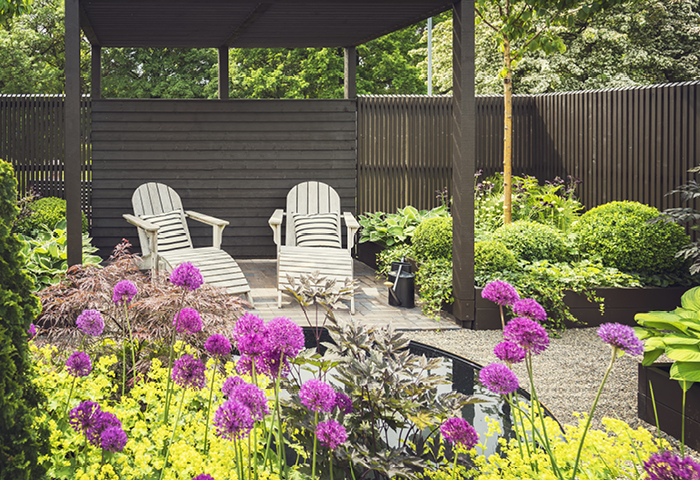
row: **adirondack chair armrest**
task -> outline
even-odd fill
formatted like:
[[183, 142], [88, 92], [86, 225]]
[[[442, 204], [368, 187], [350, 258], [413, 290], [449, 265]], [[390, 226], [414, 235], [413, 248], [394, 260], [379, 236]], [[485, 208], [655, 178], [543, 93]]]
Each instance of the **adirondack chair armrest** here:
[[221, 248], [221, 243], [224, 229], [230, 222], [194, 211], [185, 211], [185, 214], [192, 219], [212, 226], [213, 243], [213, 247], [219, 249]]
[[151, 268], [153, 272], [157, 271], [158, 265], [157, 232], [161, 227], [157, 225], [130, 214], [123, 214], [123, 216], [128, 222], [145, 231], [148, 241], [148, 246], [142, 246], [142, 250], [144, 250], [144, 255], [150, 251], [151, 259]]
[[141, 229], [145, 230], [148, 234], [157, 233], [160, 227], [156, 225], [145, 220], [130, 214], [123, 214], [123, 218], [124, 218], [130, 223]]
[[360, 226], [355, 218], [352, 213], [348, 212], [343, 212], [343, 216], [347, 229], [347, 246], [348, 250], [352, 249], [354, 245], [354, 241], [355, 235]]
[[268, 221], [269, 225], [273, 231], [273, 238], [275, 243], [279, 249], [281, 242], [281, 227], [283, 219], [284, 213], [283, 209], [276, 209], [273, 214]]

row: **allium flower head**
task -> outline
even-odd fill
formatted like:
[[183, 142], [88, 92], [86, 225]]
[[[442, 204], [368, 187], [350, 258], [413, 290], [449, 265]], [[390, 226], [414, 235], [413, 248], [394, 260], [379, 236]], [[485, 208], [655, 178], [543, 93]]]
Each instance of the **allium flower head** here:
[[178, 333], [196, 333], [202, 330], [202, 321], [199, 312], [192, 308], [183, 308], [173, 319], [173, 326], [175, 326]]
[[598, 330], [599, 337], [606, 343], [613, 347], [631, 355], [642, 355], [644, 352], [644, 347], [642, 342], [636, 335], [632, 327], [616, 323], [607, 323], [600, 326]]
[[305, 345], [305, 341], [303, 329], [289, 318], [283, 317], [274, 317], [266, 326], [268, 346], [271, 351], [272, 356], [276, 355], [281, 358], [283, 356], [284, 360], [296, 357]]
[[126, 444], [128, 439], [126, 434], [121, 427], [113, 426], [105, 429], [101, 434], [101, 446], [104, 450], [112, 452], [121, 452]]
[[494, 354], [498, 359], [511, 365], [521, 363], [525, 359], [526, 353], [524, 349], [514, 342], [510, 341], [503, 341], [496, 345], [494, 349]]
[[268, 345], [265, 333], [257, 332], [252, 332], [248, 334], [241, 336], [238, 341], [237, 344], [238, 351], [243, 355], [247, 355], [253, 357], [263, 356], [268, 350]]
[[211, 475], [205, 474], [200, 474], [193, 478], [192, 480], [216, 480]]
[[184, 262], [176, 267], [171, 273], [170, 278], [171, 283], [178, 286], [183, 287], [190, 291], [195, 290], [203, 284], [203, 279], [200, 270], [195, 266], [189, 262]]
[[113, 290], [113, 297], [112, 299], [115, 304], [129, 304], [137, 293], [137, 288], [131, 281], [127, 280], [123, 280], [118, 282], [115, 286]]
[[66, 368], [71, 375], [75, 377], [84, 377], [88, 376], [91, 371], [91, 366], [92, 368], [90, 357], [84, 352], [76, 351], [67, 359], [66, 364]]
[[101, 313], [97, 310], [83, 310], [76, 320], [76, 326], [85, 334], [94, 336], [98, 336], [102, 334], [104, 329], [104, 321]]
[[481, 383], [491, 392], [502, 395], [508, 395], [518, 390], [519, 384], [517, 377], [507, 366], [500, 363], [493, 363], [481, 369], [479, 376]]
[[246, 382], [240, 377], [236, 376], [237, 377], [228, 377], [224, 382], [222, 386], [222, 393], [229, 399], [231, 399], [236, 387]]
[[520, 317], [525, 317], [539, 322], [543, 322], [547, 319], [547, 315], [544, 309], [536, 300], [527, 298], [529, 299], [521, 299], [512, 304], [512, 308], [514, 315]]
[[101, 411], [99, 405], [94, 402], [85, 400], [76, 407], [71, 410], [69, 414], [69, 423], [76, 432], [82, 432], [83, 434], [87, 434], [88, 430], [92, 428], [96, 421], [96, 414]]
[[331, 413], [335, 405], [336, 393], [332, 386], [317, 379], [311, 379], [304, 383], [301, 387], [299, 394], [301, 403], [309, 409], [317, 412], [320, 411]]
[[546, 331], [538, 322], [524, 317], [518, 317], [509, 321], [504, 330], [504, 337], [514, 342], [522, 348], [528, 353], [535, 355], [541, 353], [546, 350], [550, 340]]
[[193, 355], [185, 354], [173, 363], [172, 377], [173, 381], [183, 388], [202, 389], [205, 385], [205, 366], [202, 361], [191, 356]]
[[233, 387], [230, 391], [228, 398], [237, 400], [248, 408], [254, 420], [262, 420], [265, 415], [269, 414], [269, 408], [267, 399], [263, 391], [258, 386], [244, 382]]
[[235, 400], [226, 400], [219, 408], [215, 414], [213, 424], [216, 428], [218, 435], [229, 440], [232, 440], [246, 436], [253, 426], [254, 422], [249, 409], [239, 401]]
[[86, 431], [86, 435], [90, 443], [96, 447], [101, 445], [102, 441], [102, 434], [107, 430], [111, 428], [117, 428], [121, 429], [121, 423], [114, 413], [98, 410], [93, 416], [94, 421], [90, 428]]
[[248, 312], [241, 316], [234, 325], [232, 335], [234, 342], [238, 343], [242, 337], [254, 333], [264, 333], [265, 329], [264, 320], [258, 316]]
[[648, 461], [644, 463], [644, 469], [649, 476], [648, 480], [700, 480], [700, 465], [689, 457], [682, 459], [669, 451], [666, 451], [660, 454], [656, 453], [651, 456]]
[[347, 414], [352, 412], [353, 408], [351, 399], [345, 394], [341, 392], [336, 392], [335, 397], [335, 408], [337, 408], [343, 413]]
[[478, 442], [478, 434], [472, 425], [470, 425], [464, 418], [453, 417], [444, 422], [440, 429], [443, 438], [454, 444], [458, 444], [461, 445], [468, 450], [472, 449]]
[[207, 339], [204, 346], [207, 352], [211, 355], [217, 357], [222, 357], [229, 354], [231, 351], [231, 344], [229, 340], [224, 336], [220, 334], [214, 334]]
[[266, 356], [260, 355], [250, 356], [246, 354], [242, 354], [236, 363], [236, 371], [241, 374], [253, 375], [253, 367], [255, 367], [256, 374], [262, 374], [269, 375], [271, 369]]
[[36, 335], [36, 326], [32, 323], [29, 328], [27, 332], [30, 340], [34, 338]]
[[321, 444], [333, 450], [334, 450], [340, 445], [347, 441], [347, 433], [345, 428], [335, 420], [332, 419], [325, 422], [318, 423], [315, 433], [318, 440]]
[[487, 284], [482, 291], [482, 298], [493, 302], [501, 306], [506, 306], [511, 305], [521, 298], [514, 287], [506, 282], [497, 280]]

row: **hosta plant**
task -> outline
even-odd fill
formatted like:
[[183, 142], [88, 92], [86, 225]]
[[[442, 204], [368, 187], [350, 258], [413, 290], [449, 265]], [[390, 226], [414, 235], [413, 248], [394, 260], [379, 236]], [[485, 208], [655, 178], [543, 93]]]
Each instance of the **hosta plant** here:
[[393, 214], [387, 214], [383, 212], [367, 213], [358, 217], [358, 221], [361, 226], [359, 244], [369, 241], [374, 242], [384, 247], [388, 247], [410, 241], [417, 226], [424, 220], [431, 218], [449, 216], [448, 206], [444, 204], [431, 210], [418, 210], [412, 206], [407, 206]]

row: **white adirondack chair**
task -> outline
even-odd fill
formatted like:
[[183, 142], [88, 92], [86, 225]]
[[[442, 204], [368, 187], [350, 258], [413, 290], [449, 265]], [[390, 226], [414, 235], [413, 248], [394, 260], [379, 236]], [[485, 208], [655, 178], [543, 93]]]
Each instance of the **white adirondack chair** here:
[[[351, 254], [355, 234], [359, 228], [359, 224], [351, 213], [343, 212], [341, 216], [340, 198], [336, 191], [327, 184], [315, 181], [310, 181], [299, 184], [291, 189], [287, 196], [286, 212], [281, 209], [275, 211], [268, 222], [273, 231], [274, 240], [277, 247], [277, 274], [278, 308], [281, 308], [282, 293], [289, 285], [287, 274], [298, 280], [301, 274], [319, 271], [322, 276], [342, 282], [347, 278], [353, 279], [353, 261]], [[341, 228], [340, 221], [342, 216], [347, 228], [347, 248], [342, 248]], [[282, 245], [282, 222], [286, 215], [286, 228], [285, 245]], [[351, 313], [355, 314], [354, 296], [351, 296]]]
[[[198, 267], [205, 282], [218, 287], [226, 288], [229, 293], [246, 296], [249, 303], [253, 305], [250, 286], [236, 261], [227, 253], [221, 249], [222, 233], [228, 221], [191, 211], [184, 211], [179, 195], [170, 187], [159, 183], [150, 182], [139, 186], [132, 196], [134, 215], [124, 214], [126, 220], [137, 227], [142, 250], [142, 268], [151, 268], [154, 272], [160, 269], [171, 271], [181, 263], [189, 262]], [[212, 226], [213, 238], [212, 247], [193, 248], [192, 242], [186, 220], [187, 217]]]

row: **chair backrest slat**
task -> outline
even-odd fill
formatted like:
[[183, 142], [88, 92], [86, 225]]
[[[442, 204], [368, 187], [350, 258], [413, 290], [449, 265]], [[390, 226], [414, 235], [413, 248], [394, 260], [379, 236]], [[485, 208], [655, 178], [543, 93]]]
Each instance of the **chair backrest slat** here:
[[[179, 210], [184, 211], [179, 195], [170, 187], [161, 183], [149, 182], [138, 187], [132, 197], [132, 204], [135, 215], [142, 218], [154, 215], [160, 215]], [[169, 219], [167, 227], [161, 226], [158, 237], [158, 247], [160, 251], [184, 248], [192, 248], [192, 243], [184, 213], [180, 215], [181, 227], [173, 224], [173, 219]], [[143, 255], [149, 255], [148, 241], [145, 232], [139, 229], [139, 237]]]
[[[292, 215], [293, 213], [306, 214], [329, 213], [341, 213], [340, 200], [339, 196], [335, 190], [330, 186], [324, 183], [315, 181], [309, 181], [297, 185], [291, 189], [287, 196], [286, 213], [287, 213], [286, 224], [286, 233], [285, 244], [289, 246], [296, 246], [296, 240]], [[338, 224], [338, 236], [341, 240], [340, 222]]]

